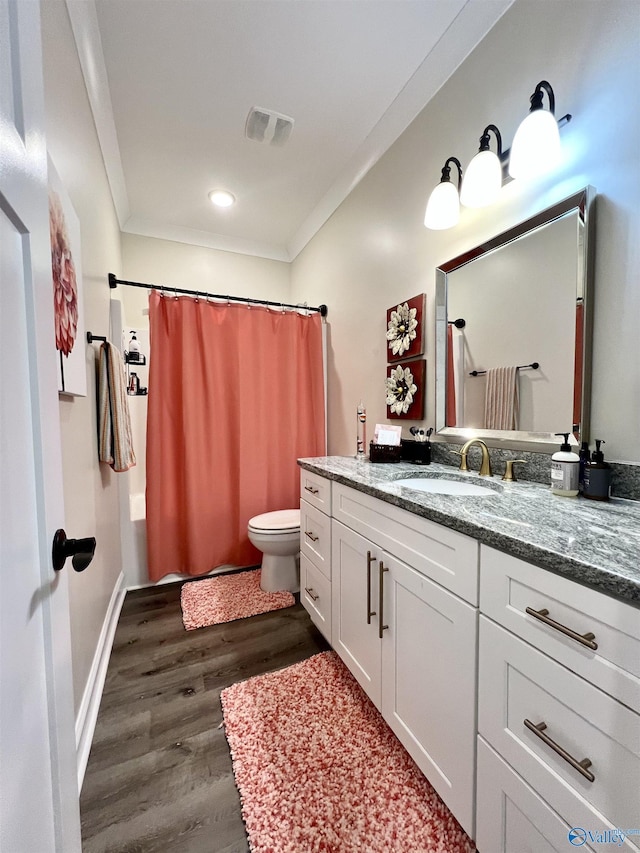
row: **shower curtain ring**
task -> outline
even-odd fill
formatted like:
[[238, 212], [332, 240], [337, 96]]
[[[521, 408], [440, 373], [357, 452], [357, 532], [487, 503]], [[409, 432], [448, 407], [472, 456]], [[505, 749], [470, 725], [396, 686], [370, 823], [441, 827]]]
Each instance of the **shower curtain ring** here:
[[281, 305], [281, 313], [284, 314], [286, 313], [284, 305], [284, 303], [280, 303]]

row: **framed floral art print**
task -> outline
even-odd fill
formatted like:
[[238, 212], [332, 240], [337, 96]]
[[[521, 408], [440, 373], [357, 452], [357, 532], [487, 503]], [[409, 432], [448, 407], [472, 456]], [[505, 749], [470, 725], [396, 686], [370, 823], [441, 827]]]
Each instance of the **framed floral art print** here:
[[82, 397], [87, 395], [86, 352], [82, 283], [80, 223], [77, 214], [50, 158], [48, 163], [49, 213], [55, 329], [55, 341], [58, 370], [58, 392]]
[[387, 310], [387, 330], [386, 334], [387, 346], [387, 361], [391, 362], [410, 359], [423, 354], [425, 343], [424, 338], [425, 294], [420, 294]]
[[387, 416], [390, 419], [405, 419], [420, 420], [424, 419], [425, 359], [418, 359], [413, 361], [387, 366], [386, 392]]

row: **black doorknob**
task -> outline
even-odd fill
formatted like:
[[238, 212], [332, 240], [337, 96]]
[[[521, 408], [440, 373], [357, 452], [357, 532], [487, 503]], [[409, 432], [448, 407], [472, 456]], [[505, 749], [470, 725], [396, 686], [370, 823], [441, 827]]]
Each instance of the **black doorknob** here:
[[93, 558], [96, 546], [96, 539], [93, 537], [78, 539], [68, 539], [63, 529], [58, 529], [54, 536], [52, 552], [52, 557], [53, 567], [55, 571], [60, 571], [63, 567], [67, 558], [72, 556], [72, 564], [75, 571], [80, 572], [87, 568]]

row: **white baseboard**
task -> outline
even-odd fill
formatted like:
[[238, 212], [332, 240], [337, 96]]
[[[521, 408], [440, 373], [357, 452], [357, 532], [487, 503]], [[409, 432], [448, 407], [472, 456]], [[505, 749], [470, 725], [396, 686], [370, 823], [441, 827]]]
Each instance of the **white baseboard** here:
[[103, 689], [117, 624], [126, 593], [124, 586], [124, 575], [122, 571], [115, 584], [106, 614], [76, 720], [75, 730], [76, 734], [77, 767], [78, 779], [78, 790], [81, 790], [95, 729]]

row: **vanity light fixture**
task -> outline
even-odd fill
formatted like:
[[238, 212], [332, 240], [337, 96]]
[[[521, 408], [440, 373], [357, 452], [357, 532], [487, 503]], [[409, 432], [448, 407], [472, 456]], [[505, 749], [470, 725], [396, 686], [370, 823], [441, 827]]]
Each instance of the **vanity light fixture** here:
[[224, 208], [232, 206], [235, 202], [235, 196], [226, 190], [217, 189], [210, 192], [209, 194], [209, 198], [212, 204], [218, 207]]
[[[458, 223], [460, 212], [460, 202], [459, 191], [462, 180], [462, 168], [459, 160], [454, 157], [448, 157], [442, 170], [440, 183], [433, 190], [428, 201], [425, 214], [424, 225], [428, 228], [434, 230], [442, 230], [452, 227]], [[457, 188], [451, 181], [451, 168], [450, 164], [454, 164], [458, 171], [458, 181]]]
[[[527, 179], [551, 169], [559, 163], [561, 152], [559, 130], [559, 125], [555, 118], [555, 99], [552, 86], [544, 80], [538, 83], [530, 100], [531, 105], [529, 113], [519, 126], [513, 141], [509, 158], [509, 173], [512, 178]], [[544, 110], [542, 104], [545, 91], [549, 101], [549, 110]], [[569, 115], [562, 118], [569, 120]]]
[[[501, 190], [503, 174], [502, 163], [502, 138], [499, 130], [495, 125], [491, 124], [485, 128], [481, 137], [479, 150], [469, 164], [465, 172], [460, 193], [460, 202], [465, 206], [473, 208], [481, 208], [489, 205], [496, 200]], [[495, 135], [497, 144], [497, 154], [490, 150], [490, 131]]]

